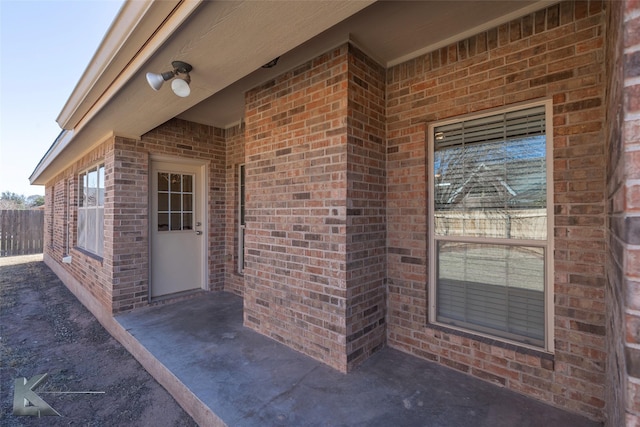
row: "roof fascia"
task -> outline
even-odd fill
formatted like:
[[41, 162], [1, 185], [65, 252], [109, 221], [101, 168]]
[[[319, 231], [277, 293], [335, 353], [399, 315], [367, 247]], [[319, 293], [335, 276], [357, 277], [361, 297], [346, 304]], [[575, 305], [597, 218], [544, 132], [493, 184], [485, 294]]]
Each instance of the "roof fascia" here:
[[31, 185], [44, 185], [47, 183], [38, 180], [42, 173], [47, 167], [61, 152], [71, 141], [73, 138], [74, 132], [71, 130], [62, 130], [62, 132], [58, 135], [53, 143], [41, 159], [29, 178]]
[[[36, 167], [29, 178], [31, 185], [45, 185], [51, 173], [47, 170], [59, 157], [73, 142], [92, 118], [96, 115], [162, 45], [172, 34], [201, 4], [202, 0], [186, 1], [164, 1], [156, 2], [151, 0], [142, 2], [127, 2], [115, 20], [64, 108], [57, 121], [63, 129]], [[127, 37], [141, 25], [156, 4], [171, 5], [171, 10], [160, 19], [155, 12], [152, 22], [155, 26], [152, 33], [147, 37], [127, 46], [128, 57], [124, 65], [116, 68], [117, 73], [112, 76], [104, 73], [107, 68], [114, 64], [114, 60], [119, 54], [124, 55], [122, 47], [129, 41]], [[138, 16], [137, 21], [130, 17], [126, 20], [129, 26], [119, 27], [117, 23], [124, 15]], [[129, 29], [126, 36], [116, 37], [120, 28]], [[126, 10], [129, 5], [140, 7], [130, 13]], [[102, 58], [111, 59], [111, 63], [99, 65]], [[121, 43], [107, 42], [108, 38], [119, 39]], [[98, 81], [106, 87], [102, 90], [97, 90]], [[95, 99], [87, 104], [89, 94]], [[112, 49], [106, 49], [107, 44]]]
[[158, 2], [151, 0], [142, 1], [125, 1], [118, 14], [107, 31], [101, 43], [74, 89], [56, 120], [62, 129], [71, 130], [77, 125], [127, 64], [137, 55], [140, 50], [179, 4], [181, 0], [170, 0]]

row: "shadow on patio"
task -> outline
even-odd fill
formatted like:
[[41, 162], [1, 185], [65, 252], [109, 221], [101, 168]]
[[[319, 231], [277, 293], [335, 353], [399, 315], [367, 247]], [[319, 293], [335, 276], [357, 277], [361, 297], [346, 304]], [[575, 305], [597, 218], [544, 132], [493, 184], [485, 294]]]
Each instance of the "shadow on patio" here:
[[386, 348], [374, 355], [352, 373], [345, 375], [242, 326], [242, 298], [228, 293], [214, 292], [201, 294], [193, 298], [119, 315], [115, 320], [135, 338], [130, 343], [137, 358], [198, 422], [205, 425], [254, 426], [499, 426], [595, 426], [599, 424], [433, 363], [421, 360], [396, 350]]

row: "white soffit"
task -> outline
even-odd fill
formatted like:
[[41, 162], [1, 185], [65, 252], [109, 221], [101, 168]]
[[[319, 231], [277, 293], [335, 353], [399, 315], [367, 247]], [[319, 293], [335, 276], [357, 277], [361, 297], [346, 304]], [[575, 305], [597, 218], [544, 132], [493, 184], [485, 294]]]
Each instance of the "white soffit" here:
[[[381, 1], [371, 5], [374, 1], [214, 1], [146, 1], [127, 2], [121, 11], [58, 118], [59, 125], [74, 131], [56, 140], [31, 176], [32, 184], [43, 184], [59, 170], [87, 151], [98, 140], [109, 134], [137, 138], [175, 116], [196, 122], [225, 128], [243, 117], [244, 91], [350, 39], [383, 65], [391, 66], [543, 8], [558, 1]], [[175, 59], [193, 64], [191, 96], [178, 99], [167, 86], [155, 93], [146, 83], [145, 72], [167, 71]], [[259, 67], [277, 57], [281, 57], [278, 66], [267, 71]]]
[[421, 1], [379, 1], [346, 19], [319, 35], [281, 56], [277, 66], [269, 70], [259, 69], [178, 116], [186, 120], [224, 128], [239, 122], [243, 115], [244, 103], [244, 92], [341, 44], [350, 41], [383, 66], [390, 67], [464, 39], [517, 18], [545, 8], [558, 1], [523, 0], [513, 1], [496, 0], [486, 1], [446, 1], [425, 0]]
[[56, 120], [62, 129], [73, 129], [93, 105], [103, 94], [120, 73], [137, 54], [140, 49], [166, 19], [178, 4], [180, 0], [168, 0], [159, 2], [147, 1], [126, 1], [113, 21], [98, 48]]
[[[294, 48], [369, 5], [374, 0], [358, 1], [324, 1], [297, 1], [265, 2], [243, 1], [203, 2], [182, 2], [170, 13], [174, 15], [184, 9], [193, 9], [186, 21], [167, 34], [165, 22], [145, 41], [136, 29], [148, 30], [149, 9], [136, 9], [141, 22], [134, 26], [133, 19], [127, 20], [130, 37], [114, 44], [126, 47], [128, 55], [135, 49], [135, 43], [127, 44], [135, 39], [138, 50], [123, 66], [115, 66], [116, 60], [104, 65], [98, 59], [109, 60], [108, 48], [94, 57], [96, 64], [91, 64], [60, 116], [59, 122], [74, 131], [57, 140], [36, 168], [30, 179], [33, 184], [44, 184], [61, 169], [67, 166], [105, 135], [110, 134], [136, 138], [245, 76], [272, 59]], [[191, 97], [178, 99], [167, 87], [156, 93], [148, 85], [144, 76], [147, 71], [168, 71], [173, 60], [180, 60], [193, 64]], [[117, 39], [123, 35], [114, 29], [123, 16], [118, 16], [101, 47], [114, 45], [110, 38]]]

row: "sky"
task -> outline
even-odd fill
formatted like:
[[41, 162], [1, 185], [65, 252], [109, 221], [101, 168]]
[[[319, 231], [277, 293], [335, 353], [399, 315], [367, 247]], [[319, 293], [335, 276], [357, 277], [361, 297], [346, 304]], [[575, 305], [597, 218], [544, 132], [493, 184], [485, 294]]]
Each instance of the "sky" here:
[[122, 0], [0, 0], [0, 193], [7, 191], [26, 196], [44, 194], [44, 186], [31, 186], [28, 179], [47, 150], [61, 131], [56, 119], [100, 44], [122, 4]]

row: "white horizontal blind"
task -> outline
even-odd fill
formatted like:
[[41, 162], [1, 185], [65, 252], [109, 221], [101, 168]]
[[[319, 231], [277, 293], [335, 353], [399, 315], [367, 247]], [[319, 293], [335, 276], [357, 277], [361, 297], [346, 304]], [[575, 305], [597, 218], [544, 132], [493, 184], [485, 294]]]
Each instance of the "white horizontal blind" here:
[[86, 171], [86, 172], [79, 175], [78, 184], [79, 189], [78, 208], [78, 229], [77, 246], [98, 255], [102, 256], [104, 248], [104, 209], [105, 187], [105, 169], [103, 164], [101, 164]]
[[438, 267], [437, 276], [438, 321], [538, 346], [544, 346], [544, 248], [534, 247], [478, 244], [438, 241]]
[[[528, 108], [434, 127], [434, 176], [432, 192], [434, 199], [434, 246], [436, 250], [436, 321], [536, 346], [544, 346], [545, 316], [545, 267], [547, 228], [546, 135], [545, 106]], [[531, 245], [531, 241], [540, 241], [539, 245]], [[474, 239], [465, 243], [465, 237]]]
[[530, 108], [455, 123], [447, 125], [440, 126], [435, 129], [435, 151], [450, 146], [479, 142], [486, 143], [492, 141], [501, 141], [513, 139], [520, 139], [528, 136], [541, 135], [545, 134], [545, 109], [543, 105]]

